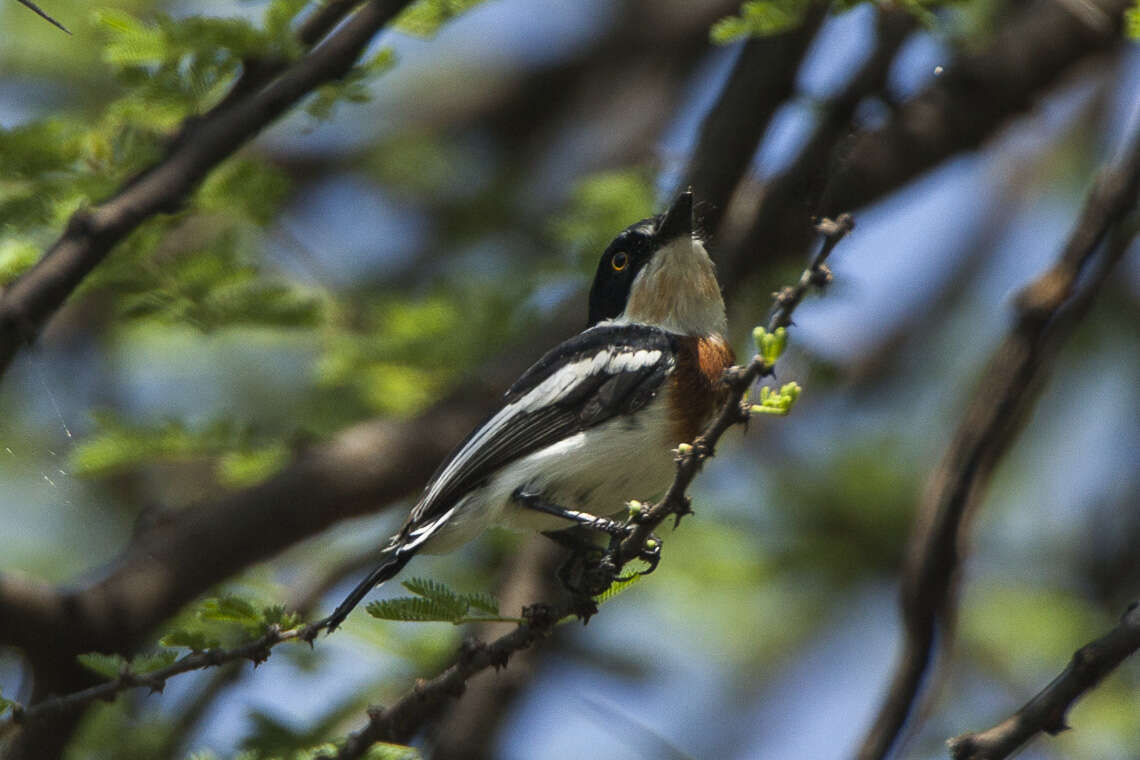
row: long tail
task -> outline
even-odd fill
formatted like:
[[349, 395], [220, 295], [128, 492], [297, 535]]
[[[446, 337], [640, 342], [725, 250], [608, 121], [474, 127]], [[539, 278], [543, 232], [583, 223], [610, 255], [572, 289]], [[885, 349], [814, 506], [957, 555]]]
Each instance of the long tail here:
[[411, 559], [415, 554], [418, 547], [398, 546], [386, 550], [384, 558], [351, 592], [340, 604], [331, 615], [317, 624], [318, 628], [326, 629], [331, 634], [373, 588], [395, 577]]

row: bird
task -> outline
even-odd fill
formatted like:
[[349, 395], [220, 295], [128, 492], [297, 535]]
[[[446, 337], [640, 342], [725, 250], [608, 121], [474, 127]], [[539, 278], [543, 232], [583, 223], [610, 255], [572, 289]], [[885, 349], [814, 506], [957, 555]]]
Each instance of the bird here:
[[609, 516], [622, 513], [629, 498], [659, 496], [670, 485], [675, 471], [674, 448], [696, 438], [729, 394], [720, 379], [735, 357], [726, 339], [726, 311], [713, 262], [700, 235], [694, 232], [692, 192], [684, 191], [660, 214], [634, 223], [618, 234], [602, 254], [589, 292], [587, 329], [549, 350], [504, 393], [500, 405], [443, 460], [397, 533], [385, 544], [378, 564], [319, 626], [331, 634], [373, 588], [396, 576], [417, 553], [444, 553], [472, 539], [490, 525], [549, 531], [578, 525], [617, 536], [629, 528]]

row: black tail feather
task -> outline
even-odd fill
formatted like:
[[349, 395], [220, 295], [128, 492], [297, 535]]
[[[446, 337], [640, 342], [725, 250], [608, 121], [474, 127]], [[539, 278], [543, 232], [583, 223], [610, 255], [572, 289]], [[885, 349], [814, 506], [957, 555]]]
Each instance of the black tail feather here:
[[382, 562], [373, 569], [350, 593], [338, 606], [332, 614], [317, 624], [318, 628], [322, 628], [331, 634], [373, 588], [395, 577], [414, 556], [415, 551], [401, 547], [388, 552]]

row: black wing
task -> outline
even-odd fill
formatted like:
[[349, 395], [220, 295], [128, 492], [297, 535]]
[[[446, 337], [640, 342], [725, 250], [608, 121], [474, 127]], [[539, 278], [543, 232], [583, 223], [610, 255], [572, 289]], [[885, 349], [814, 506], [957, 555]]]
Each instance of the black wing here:
[[409, 516], [403, 535], [414, 534], [420, 543], [436, 531], [433, 524], [446, 514], [463, 495], [480, 484], [506, 464], [612, 418], [638, 410], [654, 398], [675, 364], [677, 336], [660, 329], [643, 325], [602, 325], [591, 328], [559, 345], [526, 371], [504, 395], [504, 404], [469, 435], [442, 464], [428, 485], [424, 497]]

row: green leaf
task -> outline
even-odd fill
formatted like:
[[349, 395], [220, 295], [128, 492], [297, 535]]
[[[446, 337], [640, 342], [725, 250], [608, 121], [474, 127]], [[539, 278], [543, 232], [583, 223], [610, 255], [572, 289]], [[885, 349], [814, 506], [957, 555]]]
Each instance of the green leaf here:
[[413, 622], [444, 622], [455, 623], [463, 616], [462, 612], [457, 614], [454, 607], [421, 597], [402, 597], [372, 602], [365, 608], [370, 615], [379, 619]]
[[273, 0], [266, 10], [264, 18], [264, 30], [266, 35], [275, 38], [283, 38], [292, 37], [291, 30], [292, 25], [297, 16], [308, 4], [308, 0]]
[[426, 598], [439, 605], [441, 609], [447, 609], [453, 612], [452, 619], [457, 619], [465, 615], [470, 607], [469, 601], [443, 584], [429, 579], [415, 577], [402, 582], [402, 584], [406, 589], [419, 596]]
[[[628, 575], [613, 582], [607, 590], [594, 597], [594, 601], [599, 605], [604, 604], [627, 590], [642, 579], [643, 575], [638, 572], [629, 570], [629, 564], [627, 568]], [[645, 564], [645, 568], [648, 569], [648, 563], [641, 563]]]
[[316, 96], [306, 105], [306, 110], [314, 119], [325, 120], [331, 118], [337, 104], [343, 101], [358, 103], [367, 102], [371, 97], [367, 87], [370, 81], [393, 68], [397, 62], [395, 52], [389, 48], [382, 48], [379, 52], [367, 61], [352, 68], [346, 75], [336, 82], [324, 85], [318, 89]]
[[252, 603], [233, 595], [221, 596], [204, 600], [198, 612], [200, 618], [204, 620], [226, 621], [238, 623], [244, 626], [260, 628], [263, 624], [261, 616]]
[[282, 469], [290, 459], [288, 447], [281, 441], [256, 449], [226, 453], [219, 459], [217, 473], [219, 483], [230, 488], [245, 488], [261, 483]]
[[710, 30], [710, 37], [715, 44], [725, 45], [744, 38], [770, 36], [788, 31], [798, 26], [802, 21], [809, 4], [808, 0], [749, 0], [742, 5], [738, 16], [725, 17], [715, 23]]
[[1140, 40], [1140, 0], [1138, 0], [1135, 4], [1125, 12], [1125, 30], [1128, 37], [1134, 40]]
[[275, 625], [283, 630], [287, 630], [297, 627], [301, 622], [301, 618], [296, 612], [288, 610], [284, 605], [275, 605], [263, 608], [261, 617], [263, 625], [270, 626]]
[[178, 654], [172, 651], [161, 651], [153, 653], [138, 655], [130, 660], [129, 667], [132, 672], [139, 674], [148, 674], [166, 667], [172, 664], [177, 660]]
[[158, 652], [138, 655], [129, 661], [119, 655], [93, 652], [77, 655], [77, 660], [86, 668], [108, 679], [115, 679], [125, 672], [130, 672], [143, 675], [162, 669], [174, 663], [178, 656], [176, 652], [170, 651], [160, 651]]
[[365, 753], [364, 760], [421, 760], [422, 756], [418, 749], [409, 746], [383, 742], [375, 744]]
[[119, 655], [111, 655], [95, 652], [76, 655], [79, 663], [93, 672], [110, 680], [117, 678], [127, 669], [127, 660]]
[[485, 593], [465, 594], [463, 596], [471, 608], [478, 610], [492, 616], [499, 616], [499, 601], [492, 594]]
[[203, 631], [194, 631], [186, 629], [176, 629], [162, 636], [159, 640], [160, 645], [166, 647], [185, 647], [194, 652], [201, 652], [220, 647], [220, 640], [207, 634]]
[[394, 23], [394, 27], [409, 35], [425, 38], [434, 36], [444, 24], [480, 4], [484, 0], [419, 0], [401, 13]]

